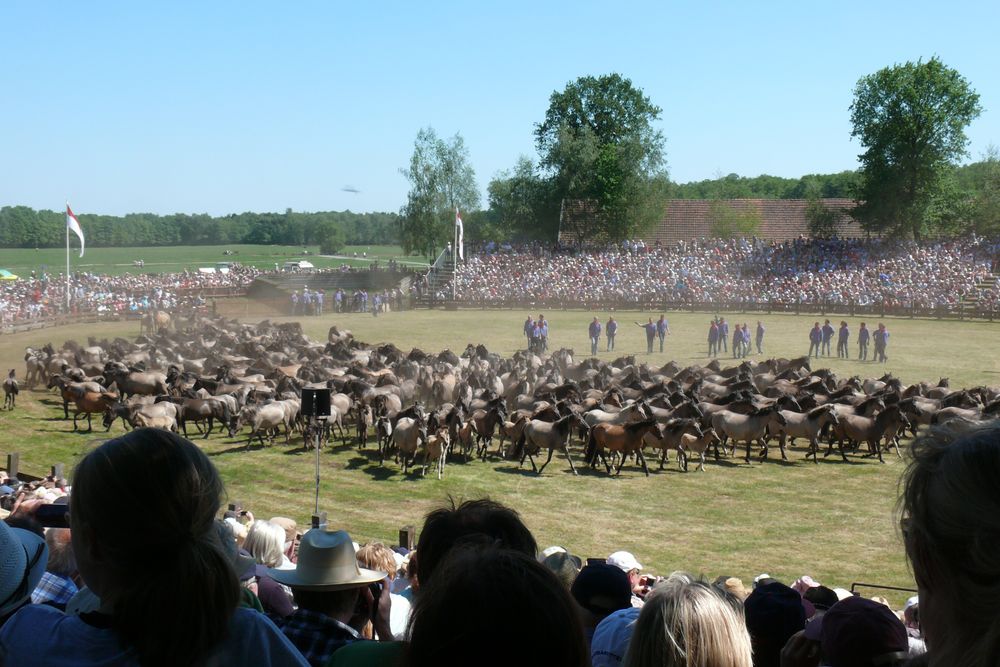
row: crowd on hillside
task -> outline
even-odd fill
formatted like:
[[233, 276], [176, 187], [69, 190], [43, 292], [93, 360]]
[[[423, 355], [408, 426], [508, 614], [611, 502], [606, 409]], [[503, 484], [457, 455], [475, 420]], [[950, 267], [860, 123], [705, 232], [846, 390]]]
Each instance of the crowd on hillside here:
[[[199, 290], [222, 288], [243, 288], [250, 284], [262, 271], [254, 267], [235, 264], [226, 272], [192, 272], [107, 275], [82, 271], [73, 274], [70, 284], [70, 313], [96, 312], [102, 314], [140, 312], [159, 308], [168, 309], [199, 304]], [[49, 275], [40, 277], [32, 276], [0, 282], [0, 325], [66, 313], [66, 285], [64, 275]]]
[[994, 664], [1000, 642], [995, 581], [1000, 574], [1000, 507], [994, 481], [1000, 474], [1000, 430], [986, 430], [959, 437], [938, 435], [915, 442], [901, 485], [901, 536], [920, 594], [892, 607], [881, 597], [867, 598], [805, 576], [784, 583], [762, 573], [748, 585], [733, 575], [709, 579], [679, 571], [656, 577], [627, 550], [584, 560], [557, 546], [542, 550], [515, 510], [490, 500], [472, 500], [435, 509], [426, 516], [414, 550], [373, 542], [358, 546], [338, 524], [302, 531], [291, 518], [258, 519], [238, 505], [222, 512], [223, 485], [215, 466], [195, 444], [169, 431], [140, 428], [93, 449], [77, 464], [72, 487], [55, 476], [27, 486], [0, 475], [0, 505], [7, 516], [0, 524], [0, 654], [5, 664], [226, 665], [408, 665], [424, 667], [536, 665], [578, 667], [851, 667]]
[[991, 276], [1000, 250], [1000, 240], [975, 237], [922, 243], [883, 239], [800, 239], [787, 242], [765, 242], [759, 239], [707, 240], [680, 243], [669, 247], [653, 247], [638, 241], [607, 247], [483, 246], [457, 273], [459, 299], [481, 305], [509, 303], [578, 304], [613, 301], [621, 304], [663, 302], [699, 303], [881, 305], [888, 307], [938, 307], [958, 304], [966, 294], [978, 296], [986, 303], [996, 303], [996, 290], [979, 286], [980, 281]]

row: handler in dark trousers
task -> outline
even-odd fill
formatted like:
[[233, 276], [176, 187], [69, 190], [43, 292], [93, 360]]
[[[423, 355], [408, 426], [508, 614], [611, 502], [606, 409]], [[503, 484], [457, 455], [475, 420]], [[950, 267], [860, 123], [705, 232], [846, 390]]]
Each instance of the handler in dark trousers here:
[[664, 350], [664, 344], [665, 336], [669, 334], [669, 324], [662, 313], [656, 324], [657, 328], [656, 330], [659, 341], [659, 350], [662, 354]]
[[530, 315], [529, 314], [523, 326], [523, 330], [528, 342], [528, 350], [533, 352], [534, 346], [534, 335], [535, 325]]
[[815, 357], [819, 359], [823, 333], [817, 320], [809, 333], [810, 347], [807, 356], [812, 357], [815, 349]]
[[595, 316], [589, 326], [588, 332], [591, 345], [591, 355], [596, 356], [598, 350], [599, 340], [601, 332], [601, 324], [596, 316]]
[[756, 348], [758, 354], [763, 354], [762, 349], [762, 344], [764, 339], [765, 333], [765, 327], [763, 326], [761, 321], [758, 321], [756, 328]]
[[841, 321], [838, 333], [838, 358], [842, 358], [846, 359], [849, 358], [848, 347], [850, 332], [846, 321]]
[[875, 352], [874, 357], [874, 361], [885, 363], [887, 360], [886, 349], [889, 337], [889, 333], [883, 323], [879, 323], [878, 328], [873, 335]]
[[651, 354], [653, 351], [653, 346], [657, 330], [657, 326], [650, 317], [647, 324], [641, 324], [636, 321], [634, 322], [637, 326], [645, 329], [647, 341], [647, 353]]
[[607, 338], [607, 351], [613, 351], [615, 347], [615, 337], [617, 332], [618, 324], [612, 315], [610, 316], [605, 326]]
[[866, 361], [868, 356], [868, 347], [870, 339], [870, 333], [866, 326], [866, 322], [861, 322], [858, 336], [859, 354], [858, 360]]

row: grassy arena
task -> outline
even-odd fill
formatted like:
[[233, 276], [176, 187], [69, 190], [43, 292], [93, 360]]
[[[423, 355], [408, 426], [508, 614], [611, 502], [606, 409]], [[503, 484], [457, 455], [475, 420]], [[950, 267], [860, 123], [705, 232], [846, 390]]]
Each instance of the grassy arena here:
[[[427, 265], [422, 257], [404, 256], [399, 246], [346, 246], [336, 257], [319, 257], [319, 246], [246, 245], [226, 244], [228, 245], [103, 248], [87, 248], [84, 258], [78, 258], [78, 249], [71, 249], [71, 270], [114, 275], [128, 273], [175, 272], [213, 266], [219, 262], [236, 262], [269, 270], [290, 260], [309, 259], [317, 268], [331, 268], [347, 264], [366, 267], [375, 259], [385, 262], [391, 259], [410, 265]], [[22, 249], [0, 248], [0, 267], [26, 277], [32, 271], [41, 272], [43, 266], [49, 274], [59, 274], [65, 270], [65, 248]], [[144, 267], [134, 267], [133, 262], [142, 259]], [[223, 255], [226, 250], [233, 251], [233, 255]], [[305, 248], [310, 252], [309, 256], [302, 255]]]
[[[505, 461], [448, 465], [444, 480], [402, 474], [392, 462], [383, 468], [352, 446], [338, 446], [322, 451], [321, 507], [329, 513], [333, 525], [347, 527], [359, 541], [375, 538], [393, 542], [399, 526], [420, 523], [423, 513], [449, 494], [459, 497], [489, 495], [519, 509], [543, 546], [559, 543], [584, 556], [605, 556], [614, 549], [631, 549], [648, 569], [664, 575], [675, 569], [741, 576], [746, 580], [763, 571], [787, 580], [808, 572], [820, 580], [845, 585], [860, 581], [906, 586], [912, 584], [892, 517], [902, 463], [892, 455], [884, 466], [862, 458], [843, 465], [829, 458], [818, 466], [803, 461], [803, 449], [792, 449], [789, 462], [708, 464], [706, 473], [680, 473], [674, 465], [647, 478], [636, 468], [626, 467], [618, 479], [589, 471], [574, 479], [564, 458], [556, 457], [540, 478]], [[890, 319], [890, 362], [885, 366], [832, 359], [828, 364], [840, 374], [879, 375], [888, 369], [907, 382], [949, 376], [953, 385], [995, 384], [1000, 367], [987, 348], [1000, 324]], [[392, 341], [404, 349], [461, 349], [469, 342], [480, 342], [507, 355], [520, 346], [522, 311], [467, 311], [451, 312], [414, 311], [376, 318], [359, 314], [304, 319], [306, 334], [321, 340], [332, 323], [352, 331], [358, 338], [371, 342]], [[306, 523], [312, 508], [313, 455], [301, 449], [301, 442], [245, 451], [244, 441], [215, 436], [201, 443], [225, 477], [230, 498], [244, 500], [260, 517], [283, 513]], [[70, 465], [106, 435], [70, 433], [54, 393], [23, 392], [15, 413], [0, 413], [0, 454], [20, 450], [23, 468], [39, 474], [54, 461]], [[23, 372], [23, 347], [73, 338], [137, 334], [137, 325], [103, 324], [32, 332], [0, 337], [0, 365]], [[684, 364], [703, 362], [708, 315], [672, 313], [668, 352], [647, 358], [657, 366], [673, 358]], [[765, 316], [767, 355], [793, 356], [805, 353], [811, 317]], [[591, 315], [581, 312], [548, 312], [553, 343], [587, 351], [586, 327]], [[646, 360], [643, 332], [631, 323], [649, 314], [619, 313], [618, 354], [638, 353]], [[732, 318], [755, 325], [756, 316]]]

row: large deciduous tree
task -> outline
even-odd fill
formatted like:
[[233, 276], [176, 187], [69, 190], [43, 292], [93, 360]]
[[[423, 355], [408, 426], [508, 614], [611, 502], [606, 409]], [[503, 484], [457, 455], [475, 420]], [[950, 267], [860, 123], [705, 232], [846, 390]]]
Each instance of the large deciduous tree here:
[[427, 127], [418, 132], [409, 168], [401, 169], [401, 173], [409, 180], [411, 185], [406, 204], [401, 211], [400, 241], [405, 253], [418, 252], [430, 258], [451, 239], [456, 209], [472, 212], [479, 208], [480, 196], [466, 146], [459, 133], [447, 140], [439, 138], [433, 128]]
[[581, 239], [602, 238], [613, 240], [633, 237], [656, 222], [663, 213], [666, 182], [663, 134], [654, 126], [662, 112], [641, 90], [618, 73], [597, 77], [582, 77], [568, 84], [564, 90], [553, 92], [544, 121], [536, 126], [535, 133], [541, 168], [549, 173], [556, 198], [583, 200], [592, 208], [592, 215], [578, 217], [580, 228], [571, 230]]
[[966, 153], [967, 139], [964, 130], [980, 113], [979, 97], [965, 78], [935, 57], [926, 62], [911, 62], [886, 68], [858, 80], [851, 109], [852, 137], [857, 137], [866, 151], [859, 156], [862, 166], [854, 216], [870, 231], [913, 236], [916, 240], [947, 221], [947, 178], [954, 163]]

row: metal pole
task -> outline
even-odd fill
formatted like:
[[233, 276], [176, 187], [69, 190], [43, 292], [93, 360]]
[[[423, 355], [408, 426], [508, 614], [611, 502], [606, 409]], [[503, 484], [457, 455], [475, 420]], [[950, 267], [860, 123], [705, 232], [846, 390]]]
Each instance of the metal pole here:
[[456, 211], [456, 221], [454, 225], [453, 233], [454, 241], [452, 250], [453, 266], [453, 302], [457, 300], [457, 268], [458, 246], [458, 236], [457, 213]]
[[70, 309], [70, 266], [69, 243], [69, 226], [67, 223], [65, 232], [66, 236], [66, 289], [65, 287], [66, 295], [66, 312], [69, 313]]
[[320, 444], [319, 419], [313, 418], [315, 428], [313, 435], [314, 439], [315, 459], [315, 514], [319, 514], [320, 477]]

